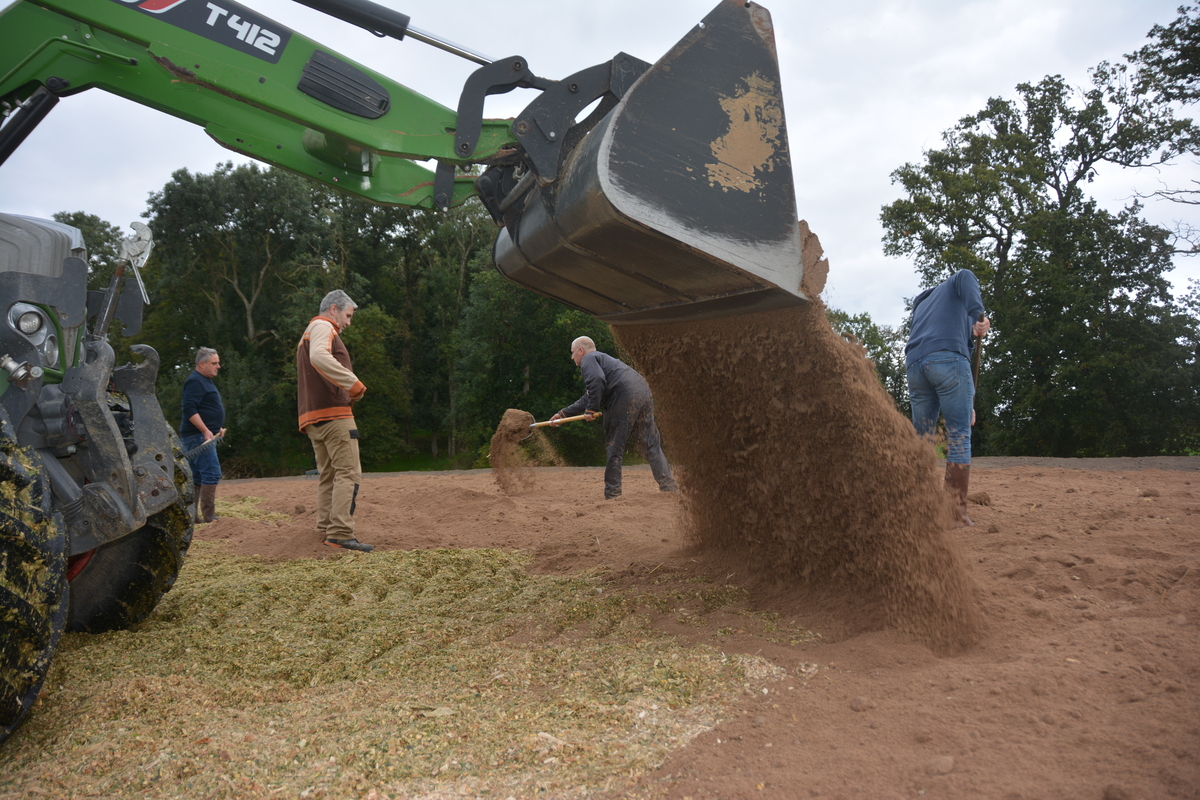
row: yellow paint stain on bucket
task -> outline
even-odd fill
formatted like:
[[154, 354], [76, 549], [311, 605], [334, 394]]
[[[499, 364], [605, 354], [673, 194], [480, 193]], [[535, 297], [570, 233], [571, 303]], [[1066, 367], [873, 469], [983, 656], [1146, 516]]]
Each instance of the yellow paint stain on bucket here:
[[719, 101], [730, 121], [729, 130], [712, 143], [712, 152], [717, 163], [706, 164], [710, 184], [749, 193], [762, 185], [757, 174], [773, 171], [775, 154], [782, 139], [783, 112], [776, 84], [756, 73], [747, 78], [745, 91]]

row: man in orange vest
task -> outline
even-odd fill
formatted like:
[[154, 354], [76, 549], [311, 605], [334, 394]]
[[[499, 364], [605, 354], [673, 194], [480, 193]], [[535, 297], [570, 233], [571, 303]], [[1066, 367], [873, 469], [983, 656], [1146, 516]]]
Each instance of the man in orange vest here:
[[350, 356], [339, 334], [350, 325], [357, 306], [343, 290], [333, 290], [320, 301], [319, 314], [311, 320], [297, 348], [298, 406], [300, 430], [308, 435], [313, 446], [319, 473], [317, 526], [327, 546], [358, 551], [372, 551], [373, 546], [358, 541], [355, 537], [353, 516], [361, 477], [358, 440], [359, 434], [352, 411], [352, 404], [364, 395], [366, 388], [353, 372]]

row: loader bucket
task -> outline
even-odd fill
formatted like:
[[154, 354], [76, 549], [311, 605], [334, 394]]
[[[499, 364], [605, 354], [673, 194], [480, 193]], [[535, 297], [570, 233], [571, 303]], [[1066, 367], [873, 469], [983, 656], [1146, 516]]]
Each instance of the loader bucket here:
[[515, 282], [614, 324], [688, 320], [777, 308], [804, 302], [800, 235], [772, 27], [768, 10], [744, 0], [726, 0], [635, 82], [620, 102], [564, 157], [557, 182], [531, 190], [519, 218], [502, 229], [493, 248], [497, 269]]

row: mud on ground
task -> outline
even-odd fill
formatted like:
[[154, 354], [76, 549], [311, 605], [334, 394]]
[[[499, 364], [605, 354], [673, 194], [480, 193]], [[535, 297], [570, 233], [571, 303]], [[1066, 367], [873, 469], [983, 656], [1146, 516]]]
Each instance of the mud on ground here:
[[[821, 634], [821, 641], [788, 645], [747, 633], [736, 613], [698, 619], [664, 612], [654, 623], [687, 642], [763, 656], [787, 671], [787, 676], [728, 709], [725, 721], [672, 754], [657, 772], [634, 779], [618, 775], [609, 797], [722, 798], [1159, 798], [1200, 796], [1200, 459], [1084, 461], [976, 459], [972, 480], [974, 528], [950, 532], [971, 571], [982, 621], [981, 641], [962, 653], [944, 657], [896, 631], [875, 629], [850, 606], [815, 606], [777, 586], [696, 556], [679, 533], [679, 496], [659, 493], [646, 467], [627, 468], [624, 497], [604, 502], [601, 469], [537, 469], [533, 487], [509, 496], [498, 488], [490, 471], [365, 476], [357, 512], [360, 538], [381, 548], [498, 547], [530, 552], [535, 572], [560, 574], [609, 565], [614, 584], [635, 589], [669, 573], [683, 584], [701, 573], [749, 590], [748, 608], [779, 613], [781, 626], [794, 622]], [[265, 497], [264, 507], [290, 516], [282, 524], [227, 519], [199, 529], [198, 538], [222, 541], [234, 552], [278, 559], [338, 557], [320, 544], [313, 526], [314, 482], [298, 479], [224, 483], [221, 494]]]

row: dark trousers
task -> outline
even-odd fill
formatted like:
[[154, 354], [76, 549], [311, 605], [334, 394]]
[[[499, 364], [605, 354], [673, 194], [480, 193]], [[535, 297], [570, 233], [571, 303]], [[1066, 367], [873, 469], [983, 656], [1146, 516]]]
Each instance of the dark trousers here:
[[654, 402], [648, 387], [644, 383], [640, 385], [624, 386], [612, 393], [608, 408], [603, 417], [606, 440], [605, 498], [610, 499], [621, 496], [623, 456], [631, 437], [642, 455], [650, 465], [653, 475], [662, 491], [676, 491], [676, 486], [669, 465], [662, 451], [660, 434], [654, 419]]

